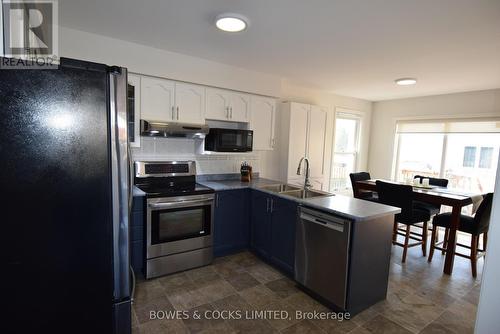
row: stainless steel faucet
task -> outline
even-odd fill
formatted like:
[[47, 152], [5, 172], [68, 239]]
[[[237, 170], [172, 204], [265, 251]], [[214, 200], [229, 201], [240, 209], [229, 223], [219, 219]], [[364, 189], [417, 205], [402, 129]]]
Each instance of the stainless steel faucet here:
[[304, 161], [305, 159], [306, 164], [306, 168], [304, 185], [304, 189], [308, 189], [308, 188], [312, 187], [312, 186], [309, 181], [309, 174], [310, 170], [309, 166], [309, 162], [308, 158], [304, 157], [302, 157], [299, 162], [299, 164], [297, 170], [297, 175], [301, 175], [301, 167], [302, 161]]

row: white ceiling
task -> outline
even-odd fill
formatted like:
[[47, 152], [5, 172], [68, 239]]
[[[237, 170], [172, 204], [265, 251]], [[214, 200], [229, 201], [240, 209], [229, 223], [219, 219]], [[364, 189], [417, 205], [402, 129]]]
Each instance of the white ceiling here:
[[[373, 100], [377, 100], [496, 88], [500, 88], [500, 0], [166, 0], [59, 0], [60, 24], [67, 27], [108, 36], [162, 49], [199, 57], [287, 78], [296, 83], [339, 94]], [[239, 13], [249, 18], [251, 26], [243, 33], [230, 34], [217, 31], [213, 23], [215, 16], [227, 12]], [[394, 79], [402, 77], [417, 77], [419, 82], [416, 86], [401, 87], [394, 84]]]

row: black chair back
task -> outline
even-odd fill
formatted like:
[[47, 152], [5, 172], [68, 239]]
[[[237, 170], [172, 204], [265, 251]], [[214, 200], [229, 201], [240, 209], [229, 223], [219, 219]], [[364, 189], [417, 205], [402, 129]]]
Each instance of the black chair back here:
[[381, 203], [401, 208], [401, 213], [399, 214], [400, 222], [411, 222], [412, 217], [413, 205], [413, 189], [411, 185], [405, 185], [390, 183], [382, 181], [377, 180], [376, 184], [379, 200]]
[[414, 179], [418, 179], [417, 178], [422, 182], [422, 179], [427, 178], [429, 179], [429, 184], [432, 185], [442, 187], [447, 187], [448, 185], [449, 180], [448, 179], [440, 178], [435, 178], [418, 175], [416, 175], [415, 174]]
[[352, 186], [353, 192], [353, 194], [355, 198], [363, 198], [363, 196], [358, 187], [356, 183], [357, 181], [361, 181], [370, 180], [371, 178], [369, 173], [367, 172], [358, 172], [356, 173], [351, 173], [349, 174]]
[[492, 207], [493, 193], [489, 193], [484, 195], [483, 199], [478, 208], [474, 217], [474, 222], [476, 226], [478, 233], [483, 233], [488, 231], [489, 226]]

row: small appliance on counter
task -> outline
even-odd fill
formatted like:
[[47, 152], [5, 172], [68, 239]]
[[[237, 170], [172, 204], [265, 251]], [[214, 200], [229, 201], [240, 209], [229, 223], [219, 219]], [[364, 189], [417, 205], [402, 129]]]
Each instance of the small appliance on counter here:
[[214, 190], [196, 183], [196, 167], [194, 161], [135, 161], [135, 185], [146, 193], [145, 228], [146, 250], [144, 275], [147, 279], [210, 264], [213, 258], [213, 238]]
[[253, 147], [253, 131], [251, 130], [236, 129], [216, 128], [210, 128], [208, 133], [205, 139], [205, 143], [204, 147], [205, 151], [224, 152], [251, 152]]
[[243, 182], [250, 182], [252, 177], [252, 166], [250, 166], [246, 161], [242, 163], [240, 168], [241, 180]]

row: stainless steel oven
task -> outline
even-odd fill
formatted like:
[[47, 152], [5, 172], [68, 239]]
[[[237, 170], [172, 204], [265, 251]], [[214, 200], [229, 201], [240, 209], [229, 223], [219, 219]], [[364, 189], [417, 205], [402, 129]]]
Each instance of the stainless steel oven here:
[[151, 278], [208, 264], [213, 260], [213, 253], [214, 190], [195, 183], [196, 164], [191, 161], [181, 162], [136, 162], [136, 171], [135, 184], [142, 190], [146, 192], [145, 229], [145, 278]]
[[214, 195], [212, 194], [178, 197], [154, 198], [147, 199], [147, 257], [148, 259], [187, 251], [212, 246], [212, 242]]

